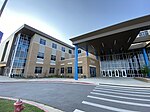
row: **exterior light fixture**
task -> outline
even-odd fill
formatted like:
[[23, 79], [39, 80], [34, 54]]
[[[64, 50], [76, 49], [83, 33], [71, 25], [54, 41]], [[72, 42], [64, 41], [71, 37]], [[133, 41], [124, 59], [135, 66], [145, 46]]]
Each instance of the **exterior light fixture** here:
[[130, 36], [127, 42], [128, 44], [130, 42], [131, 38]]
[[102, 41], [102, 45], [104, 48], [104, 43]]
[[123, 47], [122, 49], [122, 46], [120, 50], [122, 51]]
[[114, 40], [114, 45], [116, 45], [116, 40]]

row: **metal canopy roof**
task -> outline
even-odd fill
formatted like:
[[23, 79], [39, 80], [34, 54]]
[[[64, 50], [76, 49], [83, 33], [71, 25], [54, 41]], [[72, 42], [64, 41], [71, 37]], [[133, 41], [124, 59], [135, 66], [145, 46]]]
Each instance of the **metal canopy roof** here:
[[143, 17], [142, 17], [131, 20], [124, 22], [111, 26], [105, 28], [92, 32], [86, 34], [70, 39], [73, 43], [75, 45], [77, 44], [79, 47], [85, 50], [87, 50], [86, 49], [88, 45], [89, 52], [93, 53], [94, 55], [95, 50], [97, 51], [98, 55], [110, 54], [111, 53], [123, 52], [128, 50], [130, 46], [133, 42], [137, 36], [140, 31], [150, 29], [150, 15], [148, 15]]

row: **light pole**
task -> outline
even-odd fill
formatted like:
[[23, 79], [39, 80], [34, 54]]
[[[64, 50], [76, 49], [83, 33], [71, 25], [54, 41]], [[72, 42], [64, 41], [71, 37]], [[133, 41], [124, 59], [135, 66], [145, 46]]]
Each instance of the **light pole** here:
[[8, 0], [5, 0], [1, 8], [0, 13], [0, 18], [1, 16], [1, 15], [5, 7]]

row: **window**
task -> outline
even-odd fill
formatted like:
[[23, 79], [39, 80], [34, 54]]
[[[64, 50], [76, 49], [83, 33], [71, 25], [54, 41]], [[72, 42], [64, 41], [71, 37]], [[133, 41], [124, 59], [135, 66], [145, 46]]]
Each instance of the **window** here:
[[53, 43], [52, 44], [52, 48], [58, 49], [57, 48], [57, 44]]
[[49, 73], [55, 73], [55, 68], [50, 68]]
[[35, 73], [42, 73], [42, 67], [35, 67]]
[[72, 73], [72, 67], [68, 67], [67, 70], [68, 68], [68, 73]]
[[65, 58], [63, 57], [61, 57], [61, 60], [65, 60]]
[[64, 68], [65, 67], [61, 68], [61, 73], [64, 73]]
[[148, 31], [141, 31], [139, 34], [140, 37], [143, 37], [148, 36]]
[[46, 45], [46, 40], [42, 39], [40, 39], [40, 44], [45, 45]]
[[81, 66], [79, 67], [78, 68], [78, 73], [80, 74], [84, 73], [82, 71], [82, 66]]
[[51, 55], [51, 60], [56, 61], [56, 56], [55, 55]]
[[65, 52], [65, 47], [62, 47], [62, 51]]
[[72, 50], [69, 50], [69, 54], [72, 54]]
[[82, 53], [81, 52], [81, 50], [78, 50], [78, 54]]
[[44, 59], [44, 53], [40, 52], [38, 52], [37, 58]]

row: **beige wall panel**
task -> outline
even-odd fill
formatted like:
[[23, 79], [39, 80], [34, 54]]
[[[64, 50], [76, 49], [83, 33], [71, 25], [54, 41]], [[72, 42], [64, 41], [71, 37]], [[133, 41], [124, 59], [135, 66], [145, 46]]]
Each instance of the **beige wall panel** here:
[[27, 59], [26, 65], [25, 68], [25, 77], [32, 76], [34, 76], [35, 66], [37, 58], [37, 56], [39, 48], [39, 44], [35, 43], [34, 43], [31, 41], [28, 54]]

